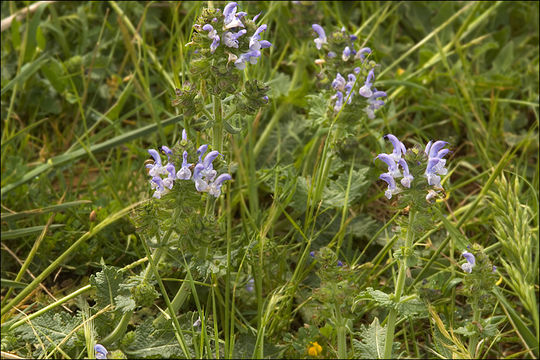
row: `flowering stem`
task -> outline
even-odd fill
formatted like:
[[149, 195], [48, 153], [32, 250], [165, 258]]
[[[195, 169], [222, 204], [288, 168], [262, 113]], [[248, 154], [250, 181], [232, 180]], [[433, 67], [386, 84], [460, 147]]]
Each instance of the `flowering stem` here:
[[[478, 299], [479, 300], [477, 295], [473, 295], [472, 309], [473, 311], [473, 319], [472, 323], [476, 325], [479, 322], [480, 318], [479, 303]], [[478, 341], [478, 336], [476, 332], [475, 330], [475, 332], [469, 339], [469, 352], [472, 358], [476, 356], [476, 349]]]
[[409, 252], [411, 251], [414, 234], [413, 227], [415, 215], [415, 211], [412, 207], [409, 211], [409, 217], [406, 240], [404, 248], [402, 250], [402, 257], [399, 264], [399, 271], [395, 289], [394, 298], [395, 305], [390, 311], [387, 320], [387, 327], [384, 352], [384, 358], [392, 358], [392, 351], [395, 333], [395, 328], [397, 316], [397, 304], [399, 303], [405, 284], [405, 275], [407, 271], [407, 260]]
[[218, 95], [213, 95], [213, 112], [214, 117], [213, 136], [213, 140], [212, 138], [214, 150], [218, 150], [221, 154], [223, 151], [222, 139], [223, 133], [223, 120], [222, 105], [221, 100]]
[[340, 306], [336, 303], [334, 304], [337, 323], [337, 332], [338, 354], [338, 359], [347, 359], [347, 353], [346, 332], [346, 328], [343, 319], [341, 315]]

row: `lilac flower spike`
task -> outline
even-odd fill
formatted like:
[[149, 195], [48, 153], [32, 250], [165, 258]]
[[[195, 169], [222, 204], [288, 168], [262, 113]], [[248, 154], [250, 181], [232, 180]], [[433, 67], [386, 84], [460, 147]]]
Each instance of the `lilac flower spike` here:
[[399, 189], [396, 186], [395, 180], [394, 179], [391, 175], [387, 173], [382, 173], [379, 178], [384, 181], [388, 183], [388, 188], [385, 192], [385, 196], [389, 199], [391, 199], [392, 195], [399, 193]]
[[221, 193], [221, 188], [223, 184], [224, 181], [231, 180], [232, 178], [228, 173], [224, 173], [217, 177], [215, 181], [209, 185], [208, 192], [211, 196], [212, 195], [216, 197], [219, 197]]
[[108, 350], [102, 345], [100, 344], [96, 344], [94, 347], [95, 354], [95, 358], [98, 359], [107, 359]]
[[318, 37], [319, 38], [314, 39], [315, 45], [316, 43], [316, 48], [320, 50], [321, 49], [323, 44], [327, 42], [327, 40], [326, 35], [324, 30], [321, 26], [317, 24], [313, 24], [312, 27], [313, 30], [317, 33]]
[[359, 91], [359, 94], [367, 98], [371, 97], [373, 93], [371, 89], [373, 78], [374, 80], [374, 71], [375, 70], [371, 69], [368, 74], [368, 75], [364, 84], [365, 85], [361, 87]]
[[189, 180], [191, 177], [191, 173], [190, 166], [193, 164], [189, 164], [187, 160], [188, 155], [187, 151], [183, 151], [183, 161], [181, 169], [178, 171], [176, 175], [177, 179], [185, 180]]
[[475, 257], [472, 253], [465, 251], [462, 254], [464, 258], [468, 261], [467, 262], [461, 265], [462, 270], [468, 273], [471, 273], [473, 268], [475, 265]]

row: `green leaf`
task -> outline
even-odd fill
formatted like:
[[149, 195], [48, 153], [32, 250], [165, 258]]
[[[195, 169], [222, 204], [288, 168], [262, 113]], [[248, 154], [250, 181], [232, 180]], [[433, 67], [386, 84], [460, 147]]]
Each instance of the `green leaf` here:
[[119, 268], [111, 266], [104, 266], [102, 271], [90, 277], [90, 283], [96, 290], [96, 303], [99, 308], [103, 308], [110, 304], [116, 307], [114, 309], [123, 312], [132, 311], [135, 307], [135, 301], [131, 298], [129, 289], [121, 286], [124, 284], [124, 277]]
[[364, 300], [375, 301], [378, 305], [386, 308], [390, 308], [394, 307], [395, 301], [391, 300], [389, 295], [379, 290], [375, 290], [369, 286], [365, 291], [361, 291], [355, 300], [355, 304], [360, 301]]
[[[129, 358], [145, 358], [149, 357], [170, 358], [184, 358], [185, 356], [178, 343], [175, 337], [174, 330], [170, 321], [162, 324], [159, 329], [155, 329], [152, 325], [152, 319], [148, 319], [135, 329], [135, 338], [133, 342], [125, 351]], [[185, 332], [184, 337], [187, 346], [191, 351], [191, 337]], [[196, 356], [192, 353], [190, 357]], [[189, 321], [189, 325], [193, 324]], [[185, 321], [180, 323], [186, 323]]]
[[7, 83], [2, 89], [0, 94], [2, 95], [13, 87], [17, 83], [22, 84], [31, 76], [40, 69], [42, 65], [49, 61], [49, 57], [45, 54], [34, 61], [26, 63], [22, 66], [20, 71], [18, 75]]
[[236, 134], [240, 133], [242, 129], [240, 128], [233, 127], [231, 124], [226, 121], [223, 122], [225, 130], [231, 134]]
[[[41, 224], [40, 226], [36, 226], [19, 229], [12, 230], [2, 231], [2, 240], [9, 240], [16, 239], [22, 237], [39, 233], [41, 233], [46, 226]], [[49, 230], [51, 230], [64, 226], [64, 224], [53, 224], [48, 227]]]
[[1, 284], [2, 288], [6, 287], [19, 288], [23, 288], [28, 285], [28, 284], [16, 281], [6, 279], [2, 278], [1, 280]]
[[[26, 323], [15, 329], [14, 332], [28, 343], [36, 343], [36, 334], [45, 346], [45, 351], [50, 351], [68, 336], [74, 328], [78, 326], [82, 321], [80, 315], [72, 316], [64, 312], [53, 313], [47, 312], [31, 321], [31, 326]], [[77, 339], [76, 333], [72, 333], [69, 338], [62, 347], [63, 351], [67, 351], [74, 346]], [[33, 356], [42, 358], [45, 354], [41, 346], [37, 346]]]
[[64, 77], [64, 69], [62, 65], [55, 58], [51, 58], [49, 62], [45, 64], [41, 67], [41, 71], [43, 75], [47, 78], [55, 90], [60, 94], [64, 91], [67, 85], [67, 81]]
[[501, 50], [497, 56], [493, 61], [493, 71], [498, 72], [503, 72], [509, 69], [513, 62], [514, 52], [514, 45], [513, 41], [509, 41]]
[[[371, 359], [380, 359], [384, 358], [384, 354], [386, 331], [386, 326], [380, 326], [378, 318], [375, 318], [371, 324], [367, 328], [363, 324], [359, 334], [360, 341], [353, 338], [353, 346], [356, 358]], [[396, 353], [399, 346], [395, 341], [393, 344], [393, 352]]]

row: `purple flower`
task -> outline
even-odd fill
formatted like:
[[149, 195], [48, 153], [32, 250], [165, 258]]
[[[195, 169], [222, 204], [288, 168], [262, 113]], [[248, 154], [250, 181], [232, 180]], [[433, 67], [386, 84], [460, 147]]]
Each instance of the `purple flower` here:
[[343, 105], [343, 95], [341, 91], [337, 91], [336, 94], [331, 97], [332, 101], [334, 99], [336, 99], [336, 102], [334, 106], [334, 110], [335, 112], [339, 112], [341, 109]]
[[185, 180], [189, 180], [191, 177], [191, 173], [190, 166], [193, 164], [189, 164], [187, 160], [188, 155], [187, 151], [183, 151], [183, 161], [181, 169], [178, 171], [176, 175], [177, 179]]
[[426, 168], [425, 175], [428, 181], [428, 185], [433, 185], [437, 187], [441, 187], [440, 180], [440, 175], [447, 175], [448, 170], [444, 167], [446, 163], [446, 159], [442, 159], [450, 151], [447, 149], [443, 149], [448, 143], [444, 141], [437, 141], [432, 144], [432, 141], [429, 141], [425, 149], [425, 153], [428, 157], [428, 164]]
[[355, 59], [360, 59], [363, 63], [365, 55], [363, 54], [371, 54], [371, 49], [367, 47], [364, 47], [357, 52], [355, 56]]
[[187, 133], [185, 129], [183, 129], [182, 132], [182, 141], [183, 143], [187, 143]]
[[397, 189], [395, 181], [393, 177], [388, 173], [382, 173], [379, 178], [384, 181], [388, 183], [388, 188], [385, 192], [385, 196], [389, 199], [391, 199], [392, 195], [399, 193], [399, 189]]
[[227, 32], [223, 35], [223, 40], [224, 44], [228, 47], [238, 48], [239, 44], [238, 43], [238, 38], [243, 35], [247, 33], [247, 30], [243, 29], [235, 33], [229, 31]]
[[313, 258], [315, 257], [315, 253], [316, 252], [312, 251], [308, 254]]
[[359, 90], [359, 94], [367, 98], [371, 97], [373, 93], [371, 89], [372, 85], [373, 85], [372, 82], [374, 78], [374, 71], [372, 68], [369, 72], [364, 84]]
[[337, 90], [341, 91], [345, 91], [346, 80], [343, 77], [340, 73], [337, 73], [336, 77], [332, 82], [332, 87]]
[[404, 160], [406, 159], [401, 158], [398, 163], [402, 167], [403, 171], [403, 177], [401, 180], [401, 184], [405, 187], [410, 189], [411, 183], [414, 178], [409, 172], [408, 163]]
[[219, 197], [221, 193], [221, 188], [223, 184], [224, 181], [230, 180], [233, 178], [228, 173], [224, 173], [217, 177], [215, 181], [209, 185], [208, 192], [211, 196], [212, 195], [216, 197]]
[[352, 52], [350, 47], [348, 46], [346, 46], [343, 51], [342, 54], [342, 58], [344, 62], [348, 61], [348, 60], [351, 56]]
[[154, 160], [154, 164], [147, 164], [146, 167], [150, 169], [149, 171], [149, 175], [153, 177], [162, 174], [164, 169], [163, 168], [160, 156], [157, 150], [153, 149], [149, 149], [148, 152], [152, 157]]
[[383, 138], [389, 140], [392, 144], [394, 148], [393, 152], [391, 155], [395, 161], [399, 161], [400, 158], [401, 160], [401, 154], [405, 154], [407, 150], [406, 149], [404, 145], [397, 137], [392, 134], [388, 134], [383, 137]]
[[213, 26], [209, 24], [205, 24], [202, 28], [204, 31], [208, 31], [208, 37], [213, 40], [211, 45], [210, 46], [211, 53], [214, 53], [217, 48], [218, 47], [220, 42], [220, 38]]
[[235, 27], [244, 27], [243, 23], [238, 19], [238, 15], [240, 15], [240, 12], [237, 16], [236, 12], [237, 4], [236, 2], [232, 2], [228, 4], [224, 7], [223, 14], [225, 16], [224, 23], [224, 27], [225, 29], [229, 29]]
[[154, 198], [160, 199], [161, 197], [165, 192], [166, 191], [164, 185], [162, 178], [159, 176], [154, 176], [150, 182], [151, 182], [151, 187], [152, 189], [156, 189], [153, 195]]
[[246, 67], [246, 63], [248, 62], [252, 64], [256, 64], [257, 63], [257, 59], [261, 56], [261, 52], [258, 50], [249, 50], [248, 52], [241, 54], [239, 58], [235, 61], [235, 65], [237, 69], [242, 70]]
[[166, 170], [168, 173], [168, 177], [164, 179], [163, 180], [163, 186], [171, 190], [174, 184], [174, 180], [176, 179], [176, 173], [174, 164], [169, 163], [165, 166]]
[[267, 26], [268, 25], [264, 24], [260, 26], [259, 26], [257, 30], [255, 32], [250, 38], [249, 45], [249, 49], [252, 50], [260, 50], [261, 48], [270, 47], [271, 43], [265, 40], [258, 42], [261, 38], [260, 34], [264, 31], [266, 30]]
[[249, 292], [253, 292], [254, 290], [254, 279], [251, 277], [250, 277], [246, 285], [246, 290]]
[[382, 97], [386, 97], [387, 95], [385, 92], [381, 91], [375, 91], [368, 99], [368, 104], [370, 104], [366, 107], [365, 111], [370, 119], [374, 119], [375, 117], [374, 111], [377, 110], [385, 104], [383, 100], [378, 100], [378, 98]]
[[401, 177], [402, 175], [394, 159], [391, 155], [383, 153], [381, 153], [374, 159], [379, 159], [386, 163], [388, 166], [388, 174], [394, 178]]
[[326, 35], [324, 30], [321, 26], [317, 24], [313, 24], [312, 27], [313, 30], [317, 33], [318, 37], [319, 38], [314, 39], [315, 45], [316, 43], [316, 48], [320, 50], [321, 49], [323, 44], [327, 42], [327, 40]]
[[198, 163], [194, 168], [193, 174], [193, 178], [192, 178], [195, 183], [195, 186], [198, 192], [203, 192], [207, 191], [208, 187], [208, 183], [204, 180], [203, 181], [203, 176], [201, 173], [204, 169], [204, 165], [200, 163]]
[[107, 359], [108, 350], [102, 345], [101, 344], [97, 344], [94, 346], [95, 354], [95, 358], [98, 359]]
[[212, 162], [213, 162], [216, 157], [220, 155], [219, 151], [214, 150], [207, 154], [202, 163], [203, 167], [201, 171], [201, 176], [205, 177], [207, 181], [213, 181], [213, 180], [217, 174], [217, 173], [213, 168]]
[[343, 264], [339, 259], [337, 262], [337, 266], [340, 267], [344, 266], [343, 265]]
[[475, 265], [475, 257], [472, 253], [465, 251], [462, 254], [463, 258], [464, 256], [467, 262], [461, 265], [462, 270], [468, 273], [471, 273], [473, 268]]
[[204, 144], [200, 146], [197, 151], [198, 158], [198, 162], [201, 163], [202, 163], [202, 157], [206, 152], [208, 148], [208, 144]]
[[327, 55], [329, 59], [330, 58], [333, 58], [337, 56], [335, 52], [331, 51], [329, 51]]

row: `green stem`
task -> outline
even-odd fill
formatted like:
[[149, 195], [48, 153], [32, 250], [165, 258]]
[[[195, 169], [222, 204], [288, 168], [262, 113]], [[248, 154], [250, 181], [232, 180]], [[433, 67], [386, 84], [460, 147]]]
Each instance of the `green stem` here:
[[213, 140], [212, 138], [214, 150], [218, 150], [221, 154], [223, 151], [223, 145], [222, 141], [223, 133], [223, 119], [222, 104], [219, 95], [214, 95], [213, 100], [213, 113], [214, 117], [213, 136]]
[[[476, 326], [480, 320], [480, 312], [478, 308], [479, 307], [478, 302], [478, 296], [474, 295], [473, 294], [474, 298], [472, 306], [473, 312], [473, 324]], [[478, 335], [475, 330], [475, 332], [469, 339], [469, 351], [470, 355], [474, 358], [476, 355], [476, 348], [478, 341]]]
[[338, 304], [334, 304], [335, 311], [337, 323], [337, 332], [338, 354], [338, 359], [346, 359], [348, 354], [347, 350], [346, 335], [346, 328], [342, 318], [340, 309]]
[[[154, 275], [157, 281], [161, 291], [162, 295], [170, 314], [175, 314], [163, 283], [160, 277], [157, 269], [151, 255], [150, 250], [146, 242], [142, 240], [142, 244], [149, 261], [149, 264]], [[172, 319], [175, 330], [175, 335], [180, 346], [186, 357], [191, 357], [187, 349], [182, 330], [179, 324], [177, 317], [173, 315]]]
[[398, 276], [395, 289], [394, 298], [395, 306], [390, 311], [387, 320], [387, 327], [384, 352], [384, 358], [388, 359], [392, 358], [392, 350], [395, 334], [395, 330], [397, 315], [397, 309], [396, 307], [400, 300], [405, 284], [405, 277], [407, 270], [407, 259], [412, 247], [414, 235], [413, 227], [415, 214], [415, 211], [411, 208], [409, 211], [409, 217], [406, 240], [404, 248], [402, 250], [402, 255], [399, 266]]

